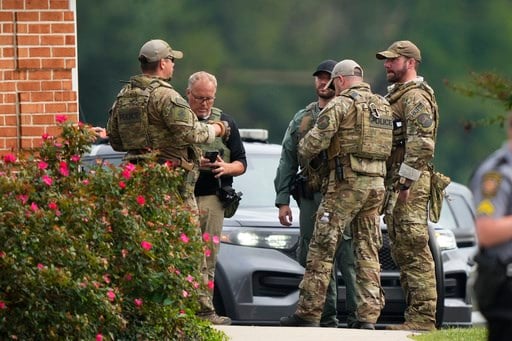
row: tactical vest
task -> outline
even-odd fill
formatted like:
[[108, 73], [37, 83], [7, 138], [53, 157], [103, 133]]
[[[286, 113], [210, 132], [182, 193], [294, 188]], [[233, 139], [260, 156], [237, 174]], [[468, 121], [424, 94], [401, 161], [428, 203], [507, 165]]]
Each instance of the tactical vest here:
[[[226, 145], [222, 137], [216, 137], [212, 143], [208, 144], [204, 144], [200, 145], [200, 147], [204, 154], [205, 151], [218, 151], [223, 160], [228, 163], [231, 162], [230, 155], [230, 149]], [[221, 122], [221, 117], [222, 112], [220, 109], [213, 107], [211, 110], [211, 114], [208, 121], [212, 121]]]
[[298, 143], [307, 133], [310, 129], [312, 129], [316, 121], [319, 111], [317, 102], [312, 102], [304, 109], [304, 113], [299, 124], [296, 137], [296, 143]]
[[[431, 106], [432, 107], [435, 120], [435, 128], [433, 137], [435, 142], [437, 133], [439, 121], [438, 116], [438, 108], [433, 89], [424, 81], [412, 81], [407, 83], [406, 83], [396, 90], [386, 95], [386, 98], [392, 107], [405, 93], [413, 89], [421, 89], [429, 95], [425, 97]], [[395, 118], [394, 120], [393, 143], [393, 149], [400, 145], [404, 145], [407, 139], [406, 126], [406, 117]]]
[[356, 112], [356, 123], [353, 129], [343, 130], [343, 134], [338, 134], [341, 154], [349, 154], [361, 158], [375, 160], [386, 160], [391, 153], [393, 133], [393, 119], [391, 109], [389, 103], [380, 95], [369, 93], [352, 91], [341, 95], [349, 98], [353, 101]]
[[153, 79], [138, 77], [132, 77], [129, 84], [118, 95], [115, 109], [112, 118], [117, 121], [118, 129], [122, 144], [122, 151], [131, 151], [148, 149], [152, 147], [149, 133], [148, 108], [149, 100], [152, 92], [157, 88], [161, 86], [172, 88], [169, 84], [158, 79]]

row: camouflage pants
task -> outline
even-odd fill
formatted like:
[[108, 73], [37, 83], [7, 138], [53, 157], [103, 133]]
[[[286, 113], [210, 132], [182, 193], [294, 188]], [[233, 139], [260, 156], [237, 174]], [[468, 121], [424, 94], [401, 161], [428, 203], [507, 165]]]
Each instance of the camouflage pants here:
[[412, 322], [422, 324], [430, 324], [435, 323], [436, 304], [437, 298], [435, 271], [435, 264], [428, 244], [429, 238], [427, 222], [427, 206], [430, 194], [430, 172], [423, 172], [419, 179], [411, 185], [409, 199], [405, 202], [396, 201], [392, 217], [386, 217], [386, 221], [390, 240], [392, 257], [400, 269], [400, 280], [406, 299], [407, 306], [404, 316], [406, 322]]
[[[210, 250], [210, 255], [206, 257], [206, 266], [203, 270], [203, 278], [207, 278], [208, 281], [214, 282], [215, 269], [217, 260], [217, 255], [221, 244], [213, 242], [213, 237], [216, 236], [220, 238], [224, 220], [224, 209], [217, 195], [208, 195], [206, 196], [200, 196], [196, 197], [200, 215], [200, 220], [201, 232], [209, 234], [210, 238], [210, 241], [206, 242], [207, 249]], [[213, 290], [207, 292], [207, 296], [200, 299], [201, 311], [202, 312], [214, 311], [213, 300]]]
[[[354, 259], [353, 254], [351, 230], [347, 229], [344, 234], [335, 259], [339, 266], [346, 285], [346, 300], [347, 322], [350, 326], [357, 321], [355, 316], [356, 308], [355, 277]], [[309, 246], [314, 230], [316, 213], [322, 198], [321, 193], [317, 192], [312, 199], [301, 198], [300, 211], [300, 233], [299, 244], [297, 250], [297, 260], [305, 268]], [[337, 303], [338, 299], [337, 294], [336, 267], [334, 266], [327, 290], [324, 307], [320, 321], [320, 326], [332, 326], [338, 324], [337, 313]]]
[[309, 249], [304, 277], [300, 285], [300, 296], [296, 314], [309, 321], [319, 322], [325, 300], [326, 293], [332, 270], [335, 253], [343, 238], [343, 233], [346, 226], [353, 222], [353, 243], [356, 259], [356, 290], [358, 306], [357, 311], [358, 319], [363, 322], [376, 323], [383, 305], [383, 293], [380, 283], [380, 265], [378, 257], [378, 252], [381, 242], [378, 210], [381, 206], [384, 195], [384, 188], [383, 179], [378, 177], [359, 176], [348, 181], [339, 182], [331, 180], [317, 212], [316, 223]]

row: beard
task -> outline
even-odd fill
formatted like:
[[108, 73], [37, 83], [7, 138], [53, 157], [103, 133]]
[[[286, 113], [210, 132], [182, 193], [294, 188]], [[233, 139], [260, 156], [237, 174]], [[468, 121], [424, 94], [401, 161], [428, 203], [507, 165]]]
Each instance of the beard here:
[[334, 97], [335, 96], [335, 92], [334, 90], [329, 88], [330, 89], [317, 89], [316, 92], [318, 97], [325, 99], [330, 99]]
[[391, 70], [390, 69], [387, 73], [387, 79], [389, 83], [400, 83], [404, 77], [407, 71], [407, 70], [405, 63], [401, 69]]

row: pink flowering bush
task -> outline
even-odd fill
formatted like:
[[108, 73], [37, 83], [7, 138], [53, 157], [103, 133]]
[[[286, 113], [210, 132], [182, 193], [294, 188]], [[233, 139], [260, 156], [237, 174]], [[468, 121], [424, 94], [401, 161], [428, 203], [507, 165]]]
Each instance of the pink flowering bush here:
[[194, 316], [198, 305], [198, 289], [201, 285], [199, 263], [206, 250], [195, 218], [183, 205], [176, 190], [182, 179], [180, 171], [150, 161], [145, 166], [126, 164], [117, 167], [110, 165], [93, 165], [84, 170], [80, 157], [90, 148], [94, 135], [88, 126], [71, 124], [64, 117], [58, 116], [58, 123], [63, 130], [59, 137], [43, 135], [41, 147], [23, 155], [5, 154], [0, 161], [0, 339], [169, 340], [225, 340], [226, 336]]

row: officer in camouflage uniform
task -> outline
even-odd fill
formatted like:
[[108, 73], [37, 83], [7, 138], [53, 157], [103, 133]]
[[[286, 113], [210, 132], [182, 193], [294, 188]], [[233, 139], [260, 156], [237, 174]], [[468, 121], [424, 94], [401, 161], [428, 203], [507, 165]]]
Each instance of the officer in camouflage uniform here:
[[480, 249], [475, 258], [478, 265], [477, 270], [478, 276], [474, 284], [474, 290], [479, 310], [487, 320], [488, 332], [488, 340], [509, 340], [512, 333], [512, 113], [510, 113], [506, 121], [508, 140], [502, 147], [493, 153], [480, 165], [470, 181], [470, 186], [473, 193], [476, 210], [476, 228]]
[[155, 39], [147, 42], [140, 48], [139, 59], [143, 74], [131, 77], [129, 83], [124, 86], [119, 93], [112, 107], [107, 125], [107, 131], [111, 145], [114, 150], [127, 152], [125, 159], [136, 163], [148, 157], [150, 151], [157, 151], [159, 160], [171, 162], [175, 166], [184, 169], [186, 173], [184, 183], [180, 190], [180, 194], [187, 205], [196, 212], [197, 206], [194, 196], [194, 188], [199, 172], [200, 151], [197, 144], [213, 142], [216, 136], [224, 136], [228, 130], [223, 122], [215, 122], [210, 125], [198, 122], [196, 115], [191, 111], [187, 103], [173, 88], [168, 82], [172, 77], [174, 69], [174, 60], [182, 58], [184, 53], [172, 49], [166, 41]]
[[[211, 240], [206, 241], [210, 254], [206, 258], [207, 268], [204, 274], [208, 279], [210, 283], [214, 283], [214, 279], [219, 243], [213, 243], [213, 237], [221, 235], [225, 214], [225, 209], [219, 195], [219, 189], [232, 186], [234, 176], [239, 176], [245, 172], [247, 165], [245, 150], [236, 123], [232, 117], [218, 108], [213, 107], [217, 88], [217, 81], [215, 76], [200, 70], [189, 77], [186, 95], [191, 109], [201, 122], [218, 121], [227, 121], [230, 128], [230, 134], [227, 140], [217, 137], [214, 142], [200, 145], [203, 155], [207, 156], [207, 152], [214, 152], [218, 155], [212, 161], [205, 157], [201, 158], [200, 174], [195, 187], [195, 194], [200, 214], [201, 231], [209, 235]], [[208, 296], [200, 298], [200, 309], [198, 316], [216, 325], [229, 325], [231, 321], [230, 317], [217, 315], [213, 303], [213, 287]]]
[[420, 50], [411, 41], [396, 41], [386, 50], [376, 54], [377, 59], [383, 59], [389, 85], [386, 97], [391, 105], [394, 118], [394, 133], [392, 154], [388, 161], [388, 171], [386, 183], [390, 199], [385, 212], [385, 220], [390, 238], [392, 255], [400, 270], [400, 280], [406, 299], [407, 306], [404, 315], [405, 320], [403, 324], [387, 326], [387, 329], [402, 330], [435, 330], [437, 293], [436, 289], [435, 266], [428, 243], [429, 237], [427, 221], [432, 169], [431, 162], [434, 156], [437, 129], [439, 122], [438, 108], [433, 89], [416, 73], [421, 59]]
[[352, 223], [353, 244], [356, 263], [356, 275], [357, 313], [359, 328], [373, 329], [384, 303], [383, 291], [380, 282], [380, 267], [378, 252], [383, 242], [379, 224], [379, 212], [384, 196], [385, 161], [391, 151], [392, 129], [392, 118], [389, 105], [383, 98], [372, 93], [369, 85], [363, 82], [363, 70], [354, 60], [343, 60], [334, 67], [329, 85], [333, 84], [337, 95], [321, 112], [315, 125], [300, 142], [298, 148], [300, 158], [310, 160], [326, 149], [329, 173], [323, 188], [323, 197], [317, 212], [315, 227], [309, 249], [304, 277], [300, 285], [299, 303], [293, 315], [281, 318], [280, 322], [282, 326], [318, 326], [332, 269], [335, 252], [343, 237], [344, 229]]
[[[276, 193], [276, 205], [279, 209], [279, 220], [282, 225], [291, 226], [293, 217], [290, 205], [290, 195], [294, 196], [300, 208], [300, 235], [297, 256], [298, 262], [305, 267], [310, 240], [313, 234], [316, 212], [321, 200], [321, 189], [322, 175], [327, 171], [325, 161], [320, 156], [312, 162], [301, 166], [299, 172], [299, 161], [297, 149], [299, 141], [314, 125], [319, 113], [335, 95], [334, 89], [325, 88], [330, 79], [332, 70], [337, 61], [332, 60], [325, 60], [319, 64], [315, 72], [313, 73], [318, 101], [313, 102], [295, 114], [289, 125], [282, 142], [282, 153], [274, 182]], [[352, 239], [350, 225], [344, 232], [339, 252], [339, 259], [340, 269], [346, 285], [346, 297], [347, 323], [348, 327], [354, 327], [357, 321], [355, 315], [356, 305], [354, 260], [352, 246]], [[320, 322], [321, 327], [338, 327], [337, 310], [337, 294], [336, 271], [335, 267], [327, 291], [325, 304]], [[294, 193], [290, 193], [291, 188]]]

